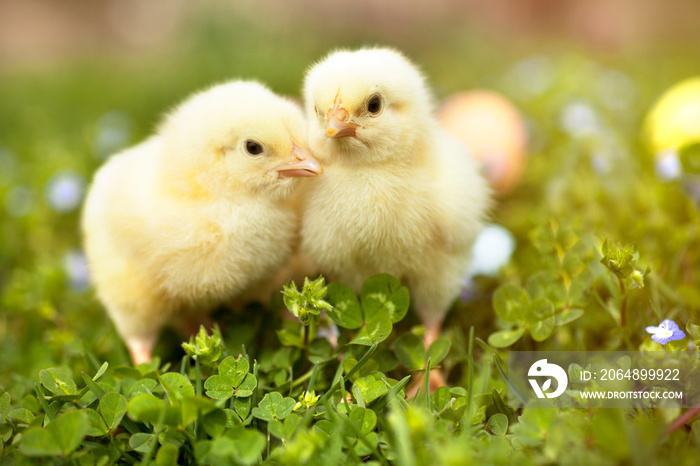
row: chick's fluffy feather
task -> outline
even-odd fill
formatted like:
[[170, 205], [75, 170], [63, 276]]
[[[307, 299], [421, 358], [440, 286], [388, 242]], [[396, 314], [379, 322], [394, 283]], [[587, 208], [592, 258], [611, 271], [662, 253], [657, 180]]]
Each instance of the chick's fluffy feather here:
[[[290, 257], [297, 234], [298, 218], [286, 199], [295, 185], [294, 179], [278, 177], [274, 167], [289, 161], [294, 142], [305, 140], [304, 118], [300, 110], [256, 83], [235, 82], [215, 87], [188, 100], [167, 117], [156, 135], [137, 146], [112, 157], [97, 173], [88, 195], [83, 215], [84, 242], [93, 280], [98, 294], [135, 359], [147, 360], [160, 328], [167, 323], [206, 314], [213, 306], [235, 297], [250, 285], [275, 272]], [[260, 142], [266, 150], [262, 157], [253, 157], [245, 153], [245, 141], [251, 139]]]
[[[429, 328], [437, 328], [461, 288], [461, 280], [468, 268], [472, 244], [481, 226], [489, 200], [489, 192], [475, 162], [456, 141], [439, 129], [433, 115], [432, 100], [422, 76], [414, 66], [399, 53], [388, 49], [365, 49], [354, 52], [336, 52], [313, 67], [307, 75], [304, 92], [309, 124], [309, 143], [316, 156], [325, 163], [326, 175], [308, 184], [302, 226], [303, 250], [329, 275], [359, 291], [364, 280], [377, 273], [390, 273], [409, 286], [416, 310]], [[327, 111], [340, 104], [348, 111], [350, 121], [358, 125], [355, 137], [332, 138], [327, 136], [325, 129]], [[384, 107], [378, 115], [369, 115], [366, 102], [372, 95], [380, 95]]]

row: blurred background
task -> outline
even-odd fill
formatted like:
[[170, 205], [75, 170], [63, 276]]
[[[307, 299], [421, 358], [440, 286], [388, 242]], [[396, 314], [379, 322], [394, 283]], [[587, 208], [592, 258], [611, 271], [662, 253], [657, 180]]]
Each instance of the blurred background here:
[[[646, 262], [672, 285], [674, 300], [667, 297], [671, 312], [696, 313], [698, 297], [697, 201], [700, 191], [692, 180], [660, 177], [654, 161], [658, 150], [643, 129], [646, 115], [656, 99], [676, 83], [700, 73], [700, 2], [693, 0], [503, 0], [305, 1], [65, 0], [0, 0], [0, 377], [0, 381], [35, 374], [37, 369], [79, 357], [85, 344], [102, 357], [124, 357], [123, 351], [89, 286], [79, 233], [80, 205], [95, 169], [112, 153], [139, 141], [152, 131], [161, 114], [197, 89], [233, 78], [255, 78], [267, 83], [276, 92], [298, 97], [305, 68], [334, 48], [378, 44], [396, 46], [420, 65], [432, 83], [438, 102], [454, 93], [477, 88], [495, 90], [516, 107], [529, 140], [523, 159], [524, 170], [500, 196], [492, 217], [512, 232], [520, 248], [533, 228], [552, 219], [579, 226], [595, 235], [636, 242]], [[531, 258], [525, 249], [494, 281], [512, 278]], [[493, 140], [508, 136], [495, 130]]]

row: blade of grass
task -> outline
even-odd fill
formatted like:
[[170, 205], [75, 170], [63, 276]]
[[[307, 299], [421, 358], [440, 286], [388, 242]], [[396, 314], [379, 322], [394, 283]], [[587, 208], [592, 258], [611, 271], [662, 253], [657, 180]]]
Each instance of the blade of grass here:
[[310, 392], [313, 390], [319, 366], [317, 362], [313, 367], [307, 388], [307, 391]]
[[[378, 345], [377, 343], [374, 343], [365, 353], [362, 357], [357, 363], [346, 375], [348, 379], [364, 365], [369, 359], [376, 350]], [[330, 389], [321, 397], [320, 401], [322, 402], [328, 399], [339, 387], [340, 380], [332, 385]], [[341, 368], [338, 373], [342, 374], [342, 370]]]
[[[384, 381], [387, 386], [389, 390], [385, 395], [370, 403], [369, 407], [374, 411], [378, 413], [382, 411], [400, 392], [410, 382], [411, 377], [410, 375], [405, 377], [397, 383], [392, 387], [385, 381]], [[403, 400], [399, 397], [398, 399], [405, 402], [405, 400]]]
[[525, 404], [527, 399], [520, 391], [520, 390], [510, 383], [506, 374], [501, 365], [497, 354], [493, 353], [493, 359], [496, 365], [498, 370], [511, 391], [522, 404]]
[[428, 411], [432, 411], [431, 408], [430, 385], [430, 381], [431, 361], [431, 357], [428, 357], [426, 365], [425, 374], [424, 385], [424, 389], [426, 397], [426, 406]]
[[189, 355], [185, 355], [182, 359], [180, 367], [180, 374], [187, 377], [187, 372]]
[[473, 419], [472, 406], [473, 393], [474, 371], [474, 360], [473, 356], [474, 342], [474, 328], [475, 327], [471, 326], [469, 331], [468, 344], [468, 353], [467, 357], [468, 371], [468, 390], [467, 407], [465, 411], [468, 415], [468, 419]]
[[37, 398], [44, 411], [51, 421], [55, 421], [55, 414], [48, 404], [47, 404], [43, 390], [39, 384], [35, 383], [34, 387], [37, 395]]

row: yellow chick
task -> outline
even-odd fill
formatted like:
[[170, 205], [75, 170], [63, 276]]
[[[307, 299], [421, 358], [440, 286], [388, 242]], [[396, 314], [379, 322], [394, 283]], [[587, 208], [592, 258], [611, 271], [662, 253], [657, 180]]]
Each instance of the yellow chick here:
[[426, 328], [425, 344], [429, 345], [438, 337], [445, 314], [459, 293], [469, 265], [472, 245], [481, 227], [489, 201], [489, 189], [475, 162], [458, 143], [441, 130], [434, 116], [432, 98], [423, 77], [413, 64], [397, 51], [383, 48], [333, 52], [309, 70], [304, 83], [305, 106], [309, 122], [309, 147], [326, 169], [326, 175], [305, 185], [305, 206], [302, 222], [302, 248], [330, 278], [340, 281], [359, 291], [364, 280], [378, 273], [393, 274], [409, 287], [414, 305]]
[[298, 217], [287, 201], [300, 178], [322, 174], [322, 167], [304, 147], [306, 127], [302, 109], [257, 83], [237, 81], [216, 86], [189, 98], [166, 117], [155, 135], [138, 145], [112, 157], [97, 173], [87, 196], [82, 219], [84, 242], [92, 279], [97, 292], [136, 363], [148, 362], [161, 327], [168, 323], [184, 325], [203, 320], [214, 306], [234, 298], [249, 286], [275, 273], [290, 257], [297, 241]]

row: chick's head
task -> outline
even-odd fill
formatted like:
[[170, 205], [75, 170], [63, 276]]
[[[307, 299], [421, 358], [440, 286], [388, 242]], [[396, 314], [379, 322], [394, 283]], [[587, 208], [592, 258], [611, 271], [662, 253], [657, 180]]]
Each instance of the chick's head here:
[[385, 48], [374, 48], [355, 51], [340, 51], [332, 53], [309, 70], [304, 83], [304, 96], [309, 125], [309, 143], [322, 162], [343, 163], [347, 164], [380, 162], [394, 158], [409, 157], [419, 140], [424, 137], [434, 123], [432, 98], [422, 75], [412, 63], [397, 51]]
[[160, 131], [164, 146], [160, 168], [162, 181], [170, 188], [186, 197], [210, 196], [218, 198], [234, 197], [247, 194], [261, 194], [278, 200], [290, 195], [299, 177], [317, 176], [323, 171], [321, 166], [305, 148], [305, 121], [302, 110], [291, 101], [276, 95], [267, 88], [256, 82], [237, 81], [214, 87], [195, 95], [176, 108], [165, 120]]

